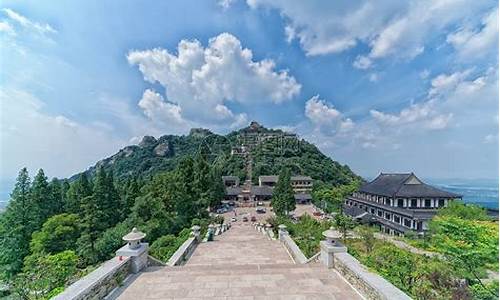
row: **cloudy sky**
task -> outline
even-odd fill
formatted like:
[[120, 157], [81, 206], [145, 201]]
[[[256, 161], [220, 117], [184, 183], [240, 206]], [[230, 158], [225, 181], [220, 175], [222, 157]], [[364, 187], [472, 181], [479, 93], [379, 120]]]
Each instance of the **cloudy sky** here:
[[256, 120], [268, 127], [281, 128], [297, 133], [340, 162], [350, 165], [354, 171], [369, 178], [381, 171], [413, 171], [425, 178], [498, 178], [498, 2], [481, 0], [349, 1], [233, 0], [193, 1], [84, 1], [59, 2], [3, 0], [0, 9], [0, 149], [0, 180], [13, 180], [21, 167], [27, 166], [33, 174], [40, 167], [50, 176], [65, 177], [82, 170], [145, 135], [186, 134], [191, 127], [205, 127], [219, 133], [226, 133]]

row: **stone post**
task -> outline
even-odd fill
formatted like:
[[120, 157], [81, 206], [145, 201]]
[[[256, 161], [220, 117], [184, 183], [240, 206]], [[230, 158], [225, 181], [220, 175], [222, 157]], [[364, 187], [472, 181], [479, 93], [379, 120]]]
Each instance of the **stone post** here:
[[195, 239], [199, 242], [200, 240], [200, 228], [201, 230], [200, 226], [196, 225], [195, 225], [191, 227], [192, 231], [192, 234]]
[[131, 232], [124, 236], [122, 239], [128, 243], [121, 248], [116, 251], [116, 254], [121, 260], [123, 256], [131, 257], [131, 273], [138, 273], [147, 266], [148, 258], [148, 250], [149, 246], [148, 243], [141, 243], [141, 240], [147, 235], [139, 231], [134, 227]]
[[280, 241], [283, 241], [285, 235], [288, 235], [288, 233], [286, 225], [282, 224], [281, 223], [278, 227], [279, 229], [278, 233], [278, 237]]
[[213, 241], [214, 236], [215, 232], [215, 229], [213, 224], [210, 224], [209, 223], [207, 232], [208, 236], [207, 241]]
[[328, 268], [334, 268], [334, 253], [340, 253], [347, 252], [347, 248], [339, 241], [341, 236], [339, 232], [335, 230], [331, 227], [330, 229], [323, 232], [322, 234], [326, 240], [320, 242], [320, 250], [321, 248], [320, 258], [321, 262]]

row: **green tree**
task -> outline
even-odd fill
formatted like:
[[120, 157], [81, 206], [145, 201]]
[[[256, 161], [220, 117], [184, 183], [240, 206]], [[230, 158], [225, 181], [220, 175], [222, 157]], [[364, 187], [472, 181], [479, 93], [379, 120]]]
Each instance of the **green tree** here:
[[215, 166], [211, 168], [210, 179], [211, 179], [210, 188], [210, 199], [209, 206], [211, 209], [220, 205], [222, 199], [224, 199], [225, 193], [225, 189], [224, 185], [222, 181], [222, 173], [219, 167]]
[[87, 176], [86, 172], [82, 172], [76, 181], [71, 184], [66, 193], [66, 199], [65, 212], [71, 213], [75, 213], [80, 214], [81, 212], [81, 203], [83, 199], [87, 197], [92, 195], [92, 186]]
[[121, 222], [113, 227], [108, 229], [100, 236], [96, 242], [95, 247], [99, 261], [102, 261], [110, 259], [115, 256], [115, 251], [124, 245], [124, 241], [122, 239], [123, 236], [130, 232], [131, 228], [126, 222]]
[[166, 235], [159, 238], [152, 244], [150, 254], [154, 257], [164, 262], [167, 262], [173, 254], [190, 236], [191, 231], [189, 228], [185, 228], [179, 233], [177, 237], [171, 234]]
[[63, 213], [65, 204], [65, 198], [66, 192], [64, 189], [69, 187], [64, 185], [63, 184], [60, 180], [56, 179], [58, 178], [53, 178], [49, 184], [49, 186], [51, 201], [49, 206], [49, 210], [50, 210], [52, 215], [56, 215], [62, 213]]
[[31, 187], [29, 175], [27, 169], [24, 168], [20, 170], [13, 192], [11, 194], [11, 198], [5, 212], [0, 215], [0, 268], [2, 277], [8, 280], [17, 273], [21, 271], [24, 257], [29, 254], [29, 244], [31, 235], [36, 229], [36, 225], [34, 222], [33, 213], [34, 205], [31, 198], [30, 191]]
[[126, 182], [124, 194], [122, 202], [122, 209], [121, 213], [122, 215], [122, 219], [124, 219], [128, 217], [131, 211], [131, 210], [135, 203], [136, 198], [140, 196], [140, 189], [139, 184], [136, 178], [132, 177], [133, 178], [128, 178]]
[[48, 299], [49, 295], [54, 296], [53, 290], [57, 289], [61, 290], [64, 286], [67, 280], [77, 272], [77, 268], [78, 258], [73, 251], [64, 251], [56, 254], [40, 256], [35, 260], [29, 262], [24, 268], [24, 272], [18, 275], [14, 282], [14, 292], [22, 299]]
[[191, 219], [198, 216], [197, 195], [194, 184], [194, 175], [193, 160], [189, 157], [181, 161], [175, 175], [176, 181], [174, 196], [175, 210], [179, 219], [180, 224], [185, 224], [187, 227], [190, 223]]
[[52, 215], [52, 210], [51, 212], [53, 197], [47, 180], [47, 176], [45, 176], [43, 169], [40, 169], [34, 178], [31, 190], [31, 196], [33, 203], [33, 221], [35, 229], [39, 229], [48, 217]]
[[430, 223], [430, 229], [432, 233], [431, 243], [437, 251], [445, 255], [447, 259], [462, 276], [468, 280], [470, 284], [477, 284], [481, 286], [493, 296], [498, 297], [498, 291], [491, 291], [484, 285], [480, 279], [480, 273], [489, 264], [498, 264], [498, 225], [491, 222], [468, 220], [453, 216], [439, 216], [434, 218]]
[[352, 218], [341, 213], [340, 213], [335, 216], [334, 221], [334, 222], [336, 226], [340, 231], [342, 236], [342, 240], [345, 242], [349, 230], [350, 230], [354, 228], [356, 224], [355, 223], [352, 219]]
[[98, 198], [94, 196], [88, 196], [82, 200], [81, 205], [82, 209], [81, 226], [82, 229], [80, 237], [77, 242], [77, 249], [78, 253], [84, 260], [88, 264], [92, 264], [98, 262], [98, 255], [95, 246], [96, 241], [106, 227], [106, 223], [104, 221], [105, 216], [100, 206]]
[[486, 209], [479, 206], [471, 204], [466, 205], [461, 201], [456, 200], [449, 203], [447, 207], [440, 209], [438, 213], [439, 216], [447, 216], [456, 217], [467, 220], [471, 220], [486, 221], [491, 219], [487, 216]]
[[272, 197], [271, 204], [275, 213], [280, 216], [288, 216], [289, 213], [295, 210], [295, 202], [294, 193], [292, 188], [290, 179], [291, 177], [290, 172], [287, 168], [283, 168], [280, 173], [278, 181], [276, 186], [273, 191], [273, 195]]
[[358, 234], [363, 242], [364, 245], [367, 253], [369, 253], [372, 251], [375, 244], [376, 238], [375, 240], [374, 232], [373, 228], [372, 228], [368, 226], [364, 225], [356, 228]]
[[111, 170], [106, 176], [105, 188], [107, 193], [102, 206], [105, 213], [105, 217], [107, 220], [107, 224], [106, 228], [112, 227], [116, 225], [121, 219], [121, 200], [118, 192], [115, 186], [113, 173]]
[[31, 252], [35, 254], [40, 253], [54, 254], [66, 250], [75, 250], [76, 242], [80, 234], [79, 221], [78, 215], [74, 214], [68, 214], [64, 213], [50, 217], [43, 225], [40, 231], [33, 233], [30, 245]]
[[203, 143], [200, 148], [195, 158], [194, 163], [194, 190], [196, 197], [197, 206], [201, 208], [206, 208], [210, 205], [211, 188], [210, 167], [208, 163], [208, 158], [209, 150], [207, 145]]

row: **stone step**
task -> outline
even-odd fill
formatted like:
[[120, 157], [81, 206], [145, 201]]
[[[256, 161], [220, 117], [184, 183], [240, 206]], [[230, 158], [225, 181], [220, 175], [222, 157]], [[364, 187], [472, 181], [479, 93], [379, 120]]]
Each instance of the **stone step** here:
[[355, 291], [334, 271], [318, 266], [296, 265], [278, 265], [252, 266], [241, 265], [228, 268], [185, 267], [173, 267], [142, 273], [140, 277], [120, 295], [119, 299], [206, 299], [362, 299], [359, 294]]

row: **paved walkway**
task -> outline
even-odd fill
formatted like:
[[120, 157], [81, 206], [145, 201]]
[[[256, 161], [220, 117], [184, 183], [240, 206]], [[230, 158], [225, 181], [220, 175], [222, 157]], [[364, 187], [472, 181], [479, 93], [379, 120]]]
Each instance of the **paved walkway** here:
[[215, 241], [200, 244], [188, 261], [186, 265], [178, 267], [150, 268], [145, 272], [141, 273], [124, 291], [118, 299], [130, 300], [143, 299], [296, 299], [363, 299], [335, 270], [329, 270], [319, 264], [295, 265], [279, 241], [271, 240], [254, 230], [250, 224], [235, 224], [230, 230], [216, 237]]

